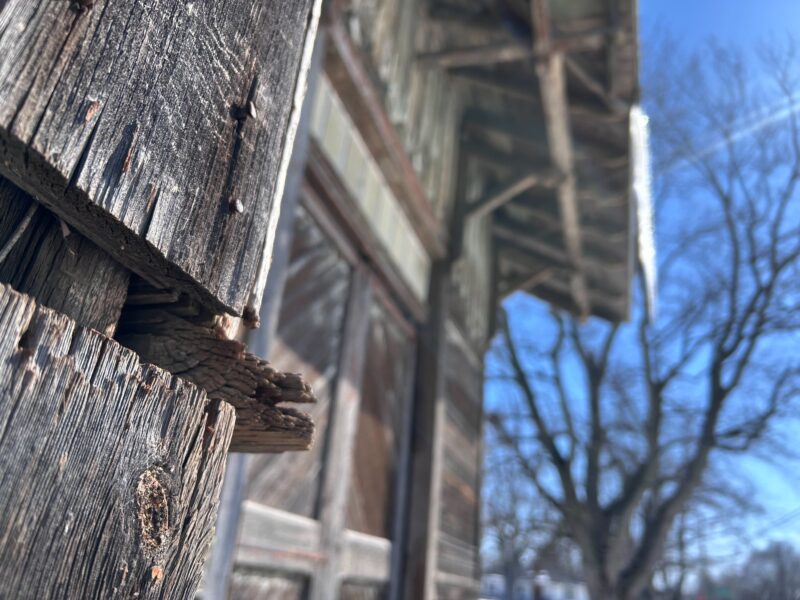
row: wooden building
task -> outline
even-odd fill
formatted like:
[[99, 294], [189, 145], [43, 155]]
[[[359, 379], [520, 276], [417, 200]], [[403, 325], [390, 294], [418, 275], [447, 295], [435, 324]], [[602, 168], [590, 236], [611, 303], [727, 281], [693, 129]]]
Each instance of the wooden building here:
[[0, 597], [192, 597], [201, 580], [203, 598], [421, 599], [477, 597], [483, 360], [498, 303], [513, 292], [528, 292], [584, 318], [626, 319], [632, 275], [647, 236], [646, 134], [638, 107], [636, 0], [230, 0], [212, 5], [191, 0], [0, 0], [0, 319], [6, 333], [0, 347]]

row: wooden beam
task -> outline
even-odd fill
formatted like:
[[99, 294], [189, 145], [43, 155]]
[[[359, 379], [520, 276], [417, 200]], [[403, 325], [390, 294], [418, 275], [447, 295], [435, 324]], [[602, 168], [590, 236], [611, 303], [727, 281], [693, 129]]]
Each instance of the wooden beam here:
[[[492, 90], [512, 97], [522, 101], [541, 105], [541, 97], [534, 85], [527, 84], [524, 79], [517, 77], [508, 77], [491, 69], [470, 66], [450, 69], [450, 74], [473, 85]], [[585, 121], [602, 123], [606, 124], [621, 123], [627, 116], [627, 112], [612, 112], [600, 105], [581, 99], [571, 99], [569, 108], [569, 112], [572, 120], [580, 118]]]
[[582, 263], [582, 249], [572, 142], [568, 112], [568, 103], [563, 53], [551, 51], [551, 24], [547, 0], [531, 0], [531, 12], [538, 52], [547, 53], [547, 58], [536, 65], [550, 153], [552, 164], [564, 174], [565, 178], [557, 190], [558, 200], [568, 260], [575, 270], [571, 278], [571, 290], [580, 318], [586, 318], [590, 312], [590, 303]]
[[454, 3], [444, 3], [438, 2], [428, 4], [428, 18], [432, 21], [436, 22], [444, 26], [450, 26], [455, 25], [483, 32], [490, 32], [495, 34], [507, 32], [502, 28], [502, 24], [496, 19], [492, 13], [485, 10], [467, 10], [461, 5]]
[[72, 598], [191, 598], [196, 590], [213, 530], [226, 454], [235, 419], [231, 406], [207, 398], [203, 391], [158, 368], [142, 363], [135, 354], [95, 331], [79, 327], [71, 319], [37, 304], [33, 299], [0, 284], [0, 430], [0, 470], [7, 485], [0, 486], [0, 532], [10, 543], [0, 544], [0, 598], [44, 598], [58, 596]]
[[491, 65], [499, 63], [516, 62], [528, 59], [534, 55], [531, 48], [518, 42], [508, 42], [494, 43], [478, 46], [443, 49], [438, 51], [422, 53], [417, 55], [417, 61], [422, 66], [445, 68], [450, 68], [481, 65]]
[[206, 7], [174, 0], [145, 0], [133, 11], [128, 3], [79, 1], [80, 11], [67, 2], [31, 3], [26, 0], [0, 2], [0, 56], [16, 57], [0, 70], [0, 172], [33, 196], [126, 267], [161, 287], [173, 287], [191, 294], [216, 311], [242, 314], [247, 307], [256, 311], [269, 263], [281, 192], [305, 87], [305, 60], [315, 37], [319, 0], [286, 0], [254, 5], [246, 0], [235, 0], [213, 11], [214, 27], [208, 27]]
[[538, 237], [529, 233], [520, 233], [517, 229], [503, 224], [496, 223], [491, 226], [493, 234], [500, 244], [500, 248], [507, 247], [519, 249], [533, 253], [546, 261], [552, 262], [555, 266], [568, 267], [572, 267], [567, 254], [564, 250], [542, 240]]
[[[602, 258], [593, 261], [587, 257], [587, 284], [595, 293], [605, 297], [615, 298], [622, 298], [627, 292], [628, 273], [624, 261], [617, 262], [615, 267], [608, 267], [610, 261]], [[549, 267], [551, 278], [558, 276], [568, 281], [571, 271], [570, 266], [547, 266], [552, 264], [540, 254], [530, 249], [512, 244], [503, 244], [502, 249], [502, 260], [504, 264], [509, 265], [526, 276], [532, 272], [537, 272]], [[520, 281], [525, 278], [521, 276]]]
[[495, 112], [478, 108], [468, 108], [464, 114], [462, 123], [465, 130], [488, 130], [501, 133], [504, 135], [537, 144], [540, 140], [543, 145], [546, 141], [546, 128], [531, 118], [524, 118], [506, 113]]
[[525, 81], [517, 80], [503, 75], [492, 70], [473, 66], [452, 68], [449, 74], [470, 84], [499, 92], [520, 100], [537, 104], [540, 102], [539, 94], [532, 85], [527, 85]]
[[[598, 164], [609, 170], [627, 168], [629, 162], [627, 143], [618, 132], [607, 132], [609, 125], [605, 125], [606, 131], [599, 131], [588, 118], [582, 116], [575, 119], [570, 118], [570, 130], [575, 138], [577, 158], [594, 165]], [[515, 118], [507, 113], [501, 114], [477, 108], [470, 108], [465, 111], [462, 127], [468, 132], [477, 130], [500, 134], [508, 138], [536, 146], [545, 156], [550, 150], [545, 146], [547, 138], [546, 129], [530, 119]], [[617, 153], [612, 156], [607, 155], [609, 148]], [[610, 127], [616, 127], [617, 123], [612, 123]]]
[[566, 67], [573, 76], [589, 91], [601, 100], [613, 113], [618, 114], [625, 115], [629, 107], [622, 101], [612, 95], [606, 87], [598, 81], [581, 66], [578, 61], [571, 57], [565, 57], [565, 61]]
[[342, 580], [357, 580], [361, 582], [382, 583], [389, 582], [393, 549], [393, 543], [387, 539], [350, 530], [344, 531], [345, 547], [340, 576]]
[[[625, 318], [625, 303], [623, 299], [619, 297], [607, 297], [601, 294], [593, 294], [592, 301], [592, 314], [613, 321], [618, 321]], [[571, 287], [568, 283], [556, 278], [551, 278], [544, 284], [536, 288], [535, 294], [547, 299], [547, 292], [553, 292], [562, 297], [571, 297]], [[570, 310], [577, 312], [577, 306]]]
[[479, 217], [489, 213], [505, 204], [523, 192], [534, 187], [554, 188], [558, 185], [560, 178], [553, 170], [534, 173], [530, 173], [523, 175], [508, 183], [499, 187], [469, 206], [467, 213], [467, 217]]
[[495, 169], [512, 174], [524, 172], [530, 169], [531, 165], [531, 161], [522, 159], [518, 153], [512, 153], [501, 150], [495, 146], [484, 141], [477, 139], [472, 136], [466, 136], [461, 145], [461, 152], [470, 157], [481, 161]]
[[[236, 564], [241, 568], [265, 571], [302, 574], [310, 577], [328, 557], [321, 548], [321, 526], [318, 520], [287, 512], [251, 501], [245, 501], [243, 505], [241, 541], [237, 547]], [[340, 578], [379, 583], [386, 583], [389, 579], [391, 558], [393, 551], [393, 543], [386, 539], [346, 529], [342, 535], [343, 556], [341, 562]]]
[[314, 519], [290, 513], [251, 501], [245, 500], [242, 507], [240, 542], [236, 546], [235, 563], [238, 567], [263, 571], [271, 571], [295, 573], [310, 576], [325, 558], [320, 548], [320, 523]]
[[502, 293], [502, 298], [505, 299], [516, 291], [533, 292], [537, 286], [547, 281], [553, 273], [553, 269], [549, 268], [542, 268], [535, 271], [531, 274], [523, 277], [518, 281], [509, 285]]

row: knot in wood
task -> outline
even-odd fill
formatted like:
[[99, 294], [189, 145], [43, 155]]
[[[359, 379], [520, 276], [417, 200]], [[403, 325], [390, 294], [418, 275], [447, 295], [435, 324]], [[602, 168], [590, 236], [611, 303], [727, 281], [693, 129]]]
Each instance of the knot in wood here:
[[137, 483], [136, 496], [137, 513], [143, 549], [147, 556], [153, 556], [166, 544], [170, 536], [169, 515], [169, 493], [166, 484], [166, 473], [160, 467], [150, 467], [141, 474]]

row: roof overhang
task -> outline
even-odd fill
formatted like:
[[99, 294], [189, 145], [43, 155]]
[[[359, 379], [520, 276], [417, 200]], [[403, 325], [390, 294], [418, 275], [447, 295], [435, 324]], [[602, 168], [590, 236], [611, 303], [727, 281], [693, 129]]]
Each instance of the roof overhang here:
[[593, 315], [616, 321], [629, 317], [632, 279], [639, 262], [653, 290], [654, 280], [646, 121], [639, 107], [637, 0], [575, 0], [549, 3], [545, 0], [488, 0], [480, 3], [469, 0], [432, 1], [429, 14], [442, 25], [441, 48], [420, 56], [420, 60], [446, 70], [464, 85], [467, 106], [462, 125], [462, 150], [469, 161], [466, 173], [480, 168], [489, 184], [483, 196], [469, 199], [468, 218], [490, 217], [496, 252], [498, 299], [518, 291], [530, 292], [583, 318]]

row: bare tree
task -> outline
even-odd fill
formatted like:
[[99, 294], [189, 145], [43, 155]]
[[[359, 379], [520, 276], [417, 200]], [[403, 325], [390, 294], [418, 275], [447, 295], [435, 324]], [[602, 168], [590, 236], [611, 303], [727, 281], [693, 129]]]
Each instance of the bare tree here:
[[753, 62], [730, 50], [711, 45], [703, 58], [677, 59], [674, 46], [659, 66], [663, 70], [650, 88], [656, 184], [660, 191], [659, 226], [659, 304], [656, 318], [647, 314], [641, 292], [636, 295], [630, 324], [579, 323], [568, 315], [531, 316], [531, 303], [518, 297], [500, 321], [500, 334], [492, 367], [496, 372], [494, 393], [503, 395], [502, 412], [493, 420], [498, 436], [539, 494], [559, 514], [568, 534], [581, 550], [585, 575], [593, 600], [630, 600], [638, 597], [651, 580], [679, 514], [700, 490], [712, 457], [754, 451], [773, 433], [800, 385], [800, 357], [795, 350], [800, 339], [800, 209], [797, 186], [800, 176], [800, 123], [797, 118], [798, 54], [793, 43], [766, 50]]
[[800, 597], [800, 551], [785, 542], [773, 542], [763, 549], [753, 551], [742, 565], [722, 576], [716, 585], [727, 589], [735, 600], [795, 600]]
[[531, 578], [534, 574], [536, 557], [553, 545], [554, 541], [562, 537], [557, 519], [550, 508], [539, 500], [529, 481], [521, 476], [516, 462], [508, 460], [503, 450], [494, 446], [494, 451], [488, 453], [486, 461], [487, 476], [483, 487], [482, 520], [483, 529], [482, 564], [486, 573], [497, 573], [503, 576], [505, 588], [505, 600], [513, 600], [516, 587], [523, 577]]

